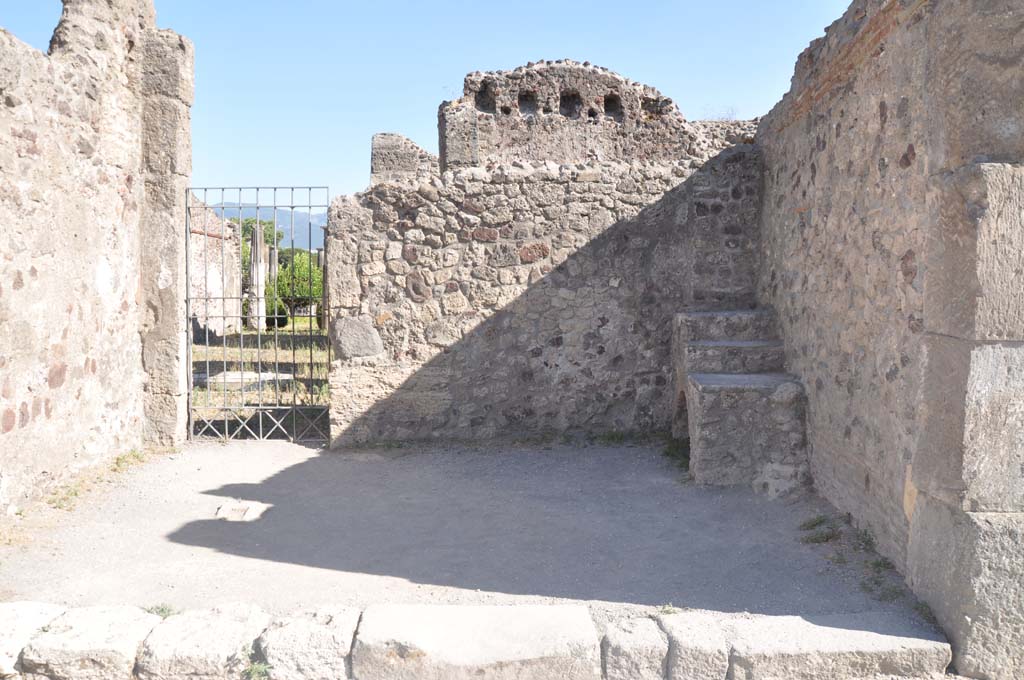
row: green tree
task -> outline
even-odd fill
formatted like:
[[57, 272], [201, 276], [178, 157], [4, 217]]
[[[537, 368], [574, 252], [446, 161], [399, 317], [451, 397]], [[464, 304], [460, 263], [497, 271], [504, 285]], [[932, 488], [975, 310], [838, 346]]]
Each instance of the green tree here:
[[279, 267], [277, 279], [275, 285], [277, 295], [288, 307], [291, 315], [294, 315], [295, 309], [301, 306], [307, 306], [312, 303], [320, 303], [323, 292], [323, 272], [317, 265], [315, 258], [310, 252], [296, 249], [291, 255], [290, 261], [287, 265]]

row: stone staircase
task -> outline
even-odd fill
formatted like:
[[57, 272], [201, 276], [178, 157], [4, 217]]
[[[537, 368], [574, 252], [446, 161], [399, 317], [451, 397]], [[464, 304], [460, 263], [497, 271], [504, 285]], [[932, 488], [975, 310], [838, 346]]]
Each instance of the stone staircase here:
[[805, 486], [809, 481], [805, 426], [806, 397], [799, 379], [784, 372], [784, 346], [779, 338], [775, 316], [769, 309], [687, 312], [676, 316], [673, 337], [673, 355], [678, 403], [673, 431], [678, 436], [690, 435], [690, 471], [697, 483], [712, 485], [749, 485], [759, 492], [776, 498]]

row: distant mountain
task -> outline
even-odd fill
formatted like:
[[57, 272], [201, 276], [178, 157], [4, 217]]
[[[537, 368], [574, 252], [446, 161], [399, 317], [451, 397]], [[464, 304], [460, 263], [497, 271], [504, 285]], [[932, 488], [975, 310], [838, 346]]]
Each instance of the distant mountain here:
[[[318, 249], [323, 247], [324, 239], [323, 227], [327, 224], [327, 213], [312, 213], [280, 207], [276, 209], [277, 228], [285, 234], [281, 242], [282, 248]], [[251, 204], [242, 204], [227, 202], [208, 206], [224, 219], [234, 220], [252, 218], [268, 221], [275, 219], [275, 208], [258, 206]]]

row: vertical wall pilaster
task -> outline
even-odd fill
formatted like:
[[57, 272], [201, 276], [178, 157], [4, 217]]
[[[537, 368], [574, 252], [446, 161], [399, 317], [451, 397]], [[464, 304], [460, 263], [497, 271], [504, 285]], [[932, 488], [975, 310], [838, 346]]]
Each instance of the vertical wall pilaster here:
[[152, 445], [173, 445], [185, 439], [187, 423], [187, 325], [185, 317], [186, 280], [185, 275], [185, 198], [191, 172], [190, 108], [193, 100], [194, 84], [193, 69], [194, 51], [190, 41], [170, 31], [149, 31], [142, 44], [141, 70], [143, 135], [142, 148], [145, 195], [141, 224], [141, 289], [143, 298], [141, 327], [146, 384], [144, 397], [145, 441]]

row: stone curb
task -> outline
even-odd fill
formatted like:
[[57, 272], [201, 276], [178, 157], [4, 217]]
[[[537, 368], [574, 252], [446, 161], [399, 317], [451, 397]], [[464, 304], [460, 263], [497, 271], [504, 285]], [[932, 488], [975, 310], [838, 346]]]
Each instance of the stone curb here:
[[249, 604], [190, 611], [161, 618], [134, 607], [62, 607], [30, 602], [0, 603], [0, 678], [67, 680], [238, 680], [245, 677], [272, 680], [452, 680], [488, 678], [499, 680], [726, 680], [828, 680], [933, 679], [943, 677], [952, 656], [950, 647], [939, 634], [882, 611], [811, 618], [688, 611], [622, 619], [608, 623], [600, 634], [586, 605], [373, 605], [362, 611], [352, 608], [324, 608], [276, 618]]

